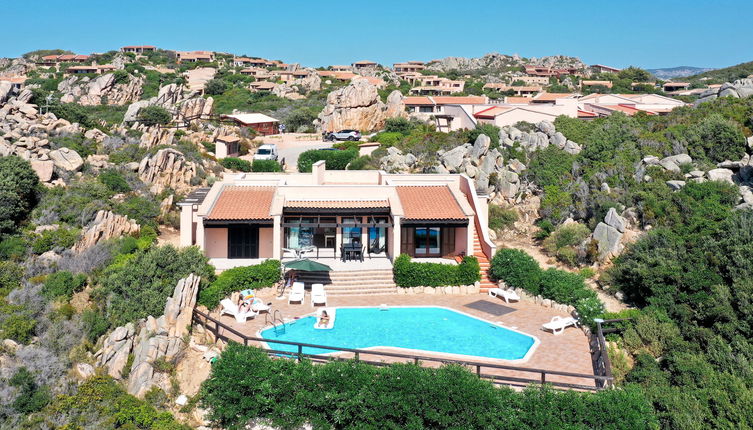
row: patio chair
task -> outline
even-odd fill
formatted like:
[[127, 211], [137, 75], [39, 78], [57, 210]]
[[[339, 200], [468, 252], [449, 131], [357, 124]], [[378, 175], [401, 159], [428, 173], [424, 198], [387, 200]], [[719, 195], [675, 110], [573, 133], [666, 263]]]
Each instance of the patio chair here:
[[578, 322], [575, 318], [571, 317], [567, 317], [563, 318], [559, 316], [554, 316], [550, 322], [546, 323], [542, 326], [544, 330], [550, 330], [554, 335], [558, 335], [564, 332], [564, 329], [569, 326], [577, 327]]
[[518, 294], [511, 290], [506, 290], [499, 288], [493, 288], [488, 291], [489, 295], [493, 297], [502, 297], [505, 301], [505, 302], [509, 304], [510, 300], [519, 301], [520, 299]]
[[289, 299], [288, 303], [296, 302], [300, 302], [302, 305], [305, 295], [305, 287], [303, 282], [294, 282], [291, 290], [289, 294]]
[[322, 283], [312, 284], [311, 299], [312, 306], [321, 305], [327, 305], [327, 296]]
[[226, 298], [221, 301], [222, 309], [220, 315], [228, 314], [233, 316], [237, 322], [241, 323], [245, 322], [249, 317], [254, 318], [258, 313], [252, 310], [244, 311], [240, 311], [237, 305], [227, 298]]

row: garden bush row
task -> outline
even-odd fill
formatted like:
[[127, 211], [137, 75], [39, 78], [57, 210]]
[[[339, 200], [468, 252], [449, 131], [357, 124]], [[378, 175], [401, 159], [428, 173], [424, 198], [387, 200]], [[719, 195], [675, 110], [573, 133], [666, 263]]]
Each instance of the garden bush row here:
[[588, 289], [580, 275], [552, 268], [543, 271], [538, 263], [524, 251], [516, 249], [501, 249], [494, 256], [491, 263], [491, 274], [493, 279], [505, 281], [508, 286], [523, 289], [534, 295], [538, 295], [556, 302], [574, 306], [583, 322], [589, 324], [597, 317], [603, 313], [603, 306], [594, 291]]
[[298, 171], [303, 173], [306, 172], [311, 172], [313, 164], [321, 160], [325, 161], [328, 170], [345, 170], [349, 162], [358, 157], [358, 151], [353, 149], [347, 150], [311, 150], [303, 152], [298, 159]]
[[437, 263], [422, 263], [412, 262], [410, 257], [406, 254], [401, 254], [395, 261], [393, 267], [394, 279], [396, 284], [401, 287], [413, 287], [422, 286], [435, 287], [450, 286], [471, 285], [480, 280], [480, 267], [477, 259], [472, 256], [468, 256], [464, 257], [461, 263], [456, 265]]
[[202, 406], [210, 410], [209, 417], [215, 426], [230, 429], [243, 429], [249, 421], [261, 418], [270, 420], [273, 426], [287, 429], [300, 428], [308, 422], [315, 429], [486, 429], [594, 428], [647, 429], [657, 427], [651, 408], [641, 391], [632, 385], [620, 390], [608, 390], [593, 394], [572, 391], [564, 392], [532, 387], [520, 392], [507, 388], [498, 388], [462, 367], [453, 365], [436, 368], [426, 368], [410, 364], [395, 364], [379, 367], [352, 361], [338, 361], [317, 365], [305, 360], [300, 363], [291, 360], [270, 358], [261, 350], [231, 342], [213, 366], [211, 376], [204, 382], [200, 393]]

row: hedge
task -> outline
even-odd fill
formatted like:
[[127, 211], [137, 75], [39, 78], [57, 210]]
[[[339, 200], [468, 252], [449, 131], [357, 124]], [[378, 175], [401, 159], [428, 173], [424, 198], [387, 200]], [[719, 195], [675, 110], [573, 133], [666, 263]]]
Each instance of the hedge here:
[[395, 261], [393, 267], [394, 279], [396, 284], [401, 287], [411, 287], [422, 286], [435, 287], [448, 286], [471, 285], [480, 280], [480, 267], [477, 259], [472, 256], [466, 256], [460, 264], [456, 265], [437, 263], [422, 263], [412, 262], [409, 255], [401, 254]]
[[251, 167], [252, 172], [282, 172], [282, 167], [278, 161], [274, 160], [253, 160]]
[[279, 260], [270, 259], [256, 265], [233, 268], [222, 272], [210, 286], [201, 290], [199, 294], [198, 303], [205, 306], [209, 309], [213, 309], [217, 307], [222, 299], [234, 291], [240, 291], [246, 289], [257, 289], [271, 287], [281, 280], [281, 265]]
[[578, 274], [551, 268], [543, 271], [535, 260], [522, 250], [514, 249], [502, 249], [496, 253], [491, 262], [491, 274], [493, 279], [504, 280], [509, 286], [523, 289], [533, 294], [564, 304], [575, 306], [582, 323], [591, 324], [595, 318], [603, 314], [604, 308], [596, 293], [585, 285], [584, 278]]
[[220, 160], [220, 164], [224, 167], [228, 169], [240, 171], [245, 172], [252, 172], [252, 164], [247, 160], [242, 159], [235, 157], [227, 157]]
[[302, 153], [298, 159], [298, 172], [311, 172], [313, 164], [321, 160], [325, 161], [328, 170], [345, 170], [350, 161], [358, 157], [358, 151], [353, 149], [348, 150], [309, 150]]
[[505, 387], [497, 388], [489, 381], [481, 379], [465, 368], [455, 365], [432, 368], [403, 363], [384, 366], [373, 366], [356, 361], [336, 361], [315, 365], [307, 359], [299, 363], [293, 360], [271, 358], [261, 350], [231, 342], [212, 366], [210, 377], [204, 381], [199, 395], [201, 406], [209, 411], [208, 417], [215, 428], [242, 429], [251, 421], [267, 419], [274, 428], [301, 428], [307, 423], [316, 429], [530, 429], [547, 428], [652, 429], [658, 427], [652, 408], [641, 390], [634, 385], [593, 393], [555, 391], [549, 388], [530, 387], [521, 392]]

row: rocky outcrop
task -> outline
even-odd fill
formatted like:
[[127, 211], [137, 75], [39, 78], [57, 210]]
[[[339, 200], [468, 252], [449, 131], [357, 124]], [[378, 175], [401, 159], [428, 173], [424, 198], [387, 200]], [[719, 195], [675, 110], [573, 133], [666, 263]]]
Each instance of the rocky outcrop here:
[[[136, 121], [138, 113], [140, 109], [151, 105], [155, 105], [163, 107], [172, 113], [174, 120], [178, 122], [192, 122], [207, 117], [211, 113], [213, 105], [213, 97], [203, 98], [199, 92], [185, 93], [185, 87], [175, 84], [169, 84], [160, 88], [158, 95], [147, 100], [139, 100], [129, 105], [124, 116], [124, 123], [132, 123]], [[137, 123], [135, 127], [140, 126]]]
[[328, 95], [326, 105], [315, 123], [321, 131], [334, 131], [344, 129], [371, 130], [377, 130], [382, 128], [387, 118], [402, 116], [406, 117], [402, 95], [398, 91], [394, 91], [388, 98], [387, 103], [381, 101], [376, 87], [364, 79], [355, 79], [348, 86], [332, 92]]
[[291, 100], [296, 100], [303, 99], [306, 97], [299, 93], [298, 87], [291, 86], [286, 84], [280, 84], [275, 86], [272, 90], [272, 94], [276, 95], [277, 97], [290, 99]]
[[598, 257], [602, 262], [610, 258], [618, 256], [624, 249], [622, 242], [623, 235], [626, 227], [626, 221], [624, 217], [619, 216], [614, 208], [610, 208], [604, 220], [597, 225], [592, 235], [594, 241], [596, 241], [598, 250]]
[[155, 370], [153, 364], [156, 360], [173, 361], [186, 346], [184, 339], [191, 324], [192, 315], [196, 302], [201, 277], [192, 274], [178, 282], [171, 297], [167, 299], [163, 315], [158, 318], [150, 316], [136, 324], [130, 323], [116, 329], [103, 341], [103, 346], [95, 355], [98, 366], [103, 366], [111, 376], [117, 379], [121, 378], [130, 354], [134, 355], [127, 381], [127, 389], [129, 393], [142, 398], [154, 385], [167, 392], [171, 391], [168, 375]]
[[728, 82], [717, 88], [711, 88], [702, 93], [695, 102], [695, 105], [716, 99], [720, 97], [724, 97], [743, 98], [753, 96], [753, 78], [747, 78], [745, 79], [739, 79], [731, 83]]
[[125, 82], [116, 82], [115, 74], [110, 73], [94, 77], [96, 78], [72, 76], [62, 81], [58, 85], [58, 89], [62, 94], [60, 101], [64, 103], [77, 103], [82, 105], [93, 106], [104, 104], [113, 105], [123, 105], [131, 103], [139, 99], [142, 91], [142, 87], [144, 82], [143, 78], [129, 75]]
[[74, 245], [73, 250], [77, 252], [81, 252], [102, 241], [114, 238], [138, 234], [140, 230], [140, 226], [135, 221], [130, 219], [126, 216], [114, 214], [113, 212], [109, 211], [100, 210], [97, 214], [95, 218], [86, 229], [81, 239]]
[[315, 70], [311, 69], [307, 69], [310, 73], [306, 77], [294, 80], [291, 82], [291, 86], [298, 88], [298, 91], [308, 92], [321, 90], [321, 77], [317, 74]]
[[84, 161], [80, 155], [74, 150], [64, 147], [59, 149], [53, 150], [48, 153], [49, 158], [51, 159], [55, 167], [67, 172], [78, 171], [84, 165]]
[[197, 170], [196, 164], [187, 160], [181, 152], [171, 148], [165, 148], [158, 151], [153, 155], [145, 157], [140, 163], [138, 171], [138, 175], [141, 180], [152, 187], [149, 189], [155, 194], [159, 194], [166, 188], [171, 188], [178, 193], [187, 193], [192, 189], [191, 180], [196, 176]]
[[581, 151], [581, 146], [577, 143], [567, 139], [561, 132], [557, 132], [553, 123], [549, 121], [542, 121], [536, 124], [536, 129], [530, 132], [522, 131], [513, 126], [504, 126], [500, 132], [500, 145], [507, 147], [511, 147], [518, 144], [528, 152], [534, 152], [541, 149], [544, 149], [550, 145], [553, 145], [571, 154], [576, 155]]

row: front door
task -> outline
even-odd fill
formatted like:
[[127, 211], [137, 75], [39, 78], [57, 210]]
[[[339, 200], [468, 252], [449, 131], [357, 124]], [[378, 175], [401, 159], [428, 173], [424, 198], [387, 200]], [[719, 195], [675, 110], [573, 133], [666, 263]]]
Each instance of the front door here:
[[231, 225], [228, 229], [228, 258], [258, 258], [259, 239], [259, 231], [258, 227], [247, 225]]

